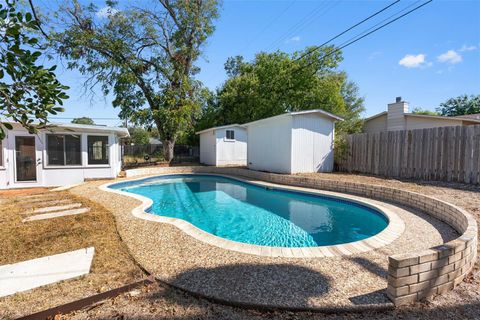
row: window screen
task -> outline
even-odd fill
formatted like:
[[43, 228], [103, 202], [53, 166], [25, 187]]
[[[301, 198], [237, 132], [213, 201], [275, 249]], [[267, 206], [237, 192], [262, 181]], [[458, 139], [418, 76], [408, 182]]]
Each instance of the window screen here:
[[80, 136], [76, 135], [57, 135], [52, 134], [47, 136], [47, 165], [57, 165], [61, 166], [68, 165], [81, 165], [81, 141]]

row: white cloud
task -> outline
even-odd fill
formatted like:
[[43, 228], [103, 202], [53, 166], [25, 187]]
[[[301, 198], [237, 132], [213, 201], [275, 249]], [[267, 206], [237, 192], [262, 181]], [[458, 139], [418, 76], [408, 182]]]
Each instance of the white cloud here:
[[473, 45], [470, 46], [464, 45], [457, 51], [462, 52], [473, 51], [477, 49], [478, 49], [478, 47]]
[[438, 56], [437, 59], [440, 62], [453, 64], [460, 63], [462, 60], [462, 56], [459, 54], [454, 50], [448, 50], [448, 51]]
[[301, 39], [300, 36], [295, 36], [285, 41], [285, 43], [298, 42], [300, 42]]
[[120, 11], [116, 9], [109, 6], [105, 6], [107, 7], [104, 7], [97, 12], [96, 11], [96, 16], [100, 18], [107, 18], [118, 13]]
[[426, 63], [426, 55], [424, 54], [420, 54], [416, 55], [406, 54], [399, 62], [399, 64], [407, 68], [416, 68], [423, 67], [427, 65], [432, 65]]

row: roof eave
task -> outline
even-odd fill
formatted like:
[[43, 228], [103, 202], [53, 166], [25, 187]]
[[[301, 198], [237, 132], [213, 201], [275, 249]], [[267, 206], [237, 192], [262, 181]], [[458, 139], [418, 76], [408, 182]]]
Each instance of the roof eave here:
[[244, 125], [236, 124], [229, 124], [231, 125], [227, 125], [221, 126], [208, 128], [200, 131], [195, 132], [195, 134], [199, 134], [204, 133], [215, 130], [224, 129], [232, 127], [244, 127]]
[[368, 121], [384, 115], [387, 115], [387, 111], [382, 111], [384, 112], [381, 112], [377, 114], [364, 119], [364, 121]]
[[425, 115], [409, 113], [406, 113], [405, 116], [413, 117], [426, 118], [437, 119], [441, 120], [454, 121], [464, 121], [476, 123], [480, 123], [480, 120], [463, 118], [452, 117], [442, 116]]

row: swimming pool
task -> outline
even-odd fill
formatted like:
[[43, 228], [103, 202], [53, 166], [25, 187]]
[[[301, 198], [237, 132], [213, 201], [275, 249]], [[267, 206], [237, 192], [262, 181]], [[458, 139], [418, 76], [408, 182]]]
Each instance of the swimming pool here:
[[384, 230], [388, 224], [388, 220], [380, 211], [358, 203], [333, 197], [308, 194], [301, 192], [272, 189], [225, 177], [210, 175], [186, 175], [169, 175], [113, 184], [110, 188], [143, 196], [151, 199], [153, 204], [147, 211], [152, 214], [185, 220], [202, 230], [222, 238], [248, 244], [277, 247], [292, 247], [290, 248], [325, 246], [353, 242], [368, 238]]

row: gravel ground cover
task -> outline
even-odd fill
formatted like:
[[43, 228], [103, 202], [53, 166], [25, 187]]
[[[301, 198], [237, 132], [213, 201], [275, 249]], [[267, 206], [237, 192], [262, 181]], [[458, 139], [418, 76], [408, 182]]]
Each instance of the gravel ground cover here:
[[[77, 312], [59, 317], [66, 319], [175, 319], [182, 320], [205, 319], [209, 320], [220, 319], [277, 319], [281, 320], [300, 319], [433, 319], [480, 319], [480, 278], [478, 262], [472, 275], [453, 291], [429, 299], [425, 301], [401, 308], [381, 312], [377, 311], [367, 311], [360, 313], [348, 313], [326, 314], [281, 311], [275, 312], [262, 312], [229, 307], [193, 297], [183, 292], [161, 284], [152, 285], [106, 301], [90, 309]], [[341, 174], [321, 174], [322, 179], [337, 179], [391, 186], [427, 194], [462, 207], [466, 209], [475, 216], [480, 224], [480, 199], [479, 194], [480, 188], [473, 186], [457, 184], [433, 183], [420, 183], [404, 182], [364, 176]]]
[[129, 212], [140, 203], [136, 200], [120, 195], [101, 191], [97, 187], [105, 182], [96, 181], [85, 184], [70, 190], [100, 203], [113, 212], [116, 218], [119, 232], [135, 259], [145, 268], [159, 279], [178, 287], [212, 298], [245, 304], [293, 308], [313, 308], [325, 310], [360, 309], [391, 306], [385, 295], [388, 255], [427, 248], [454, 239], [457, 235], [450, 227], [427, 215], [398, 208], [396, 213], [406, 222], [406, 230], [396, 241], [378, 250], [352, 256], [312, 259], [268, 258], [234, 252], [206, 244], [190, 237], [172, 225], [146, 221], [133, 217]]
[[[0, 265], [8, 264], [45, 256], [93, 246], [95, 250], [91, 273], [85, 276], [38, 288], [6, 297], [0, 298], [0, 319], [8, 319], [30, 314], [36, 312], [127, 284], [143, 277], [144, 274], [131, 258], [117, 233], [113, 216], [102, 206], [81, 197], [75, 196], [65, 191], [61, 192], [49, 192], [45, 190], [32, 190], [22, 191], [18, 190], [14, 193], [2, 194], [0, 212]], [[78, 215], [45, 220], [22, 223], [22, 219], [32, 214], [34, 209], [45, 207], [49, 201], [56, 201], [64, 203], [82, 203], [83, 207], [91, 208], [90, 212]]]

